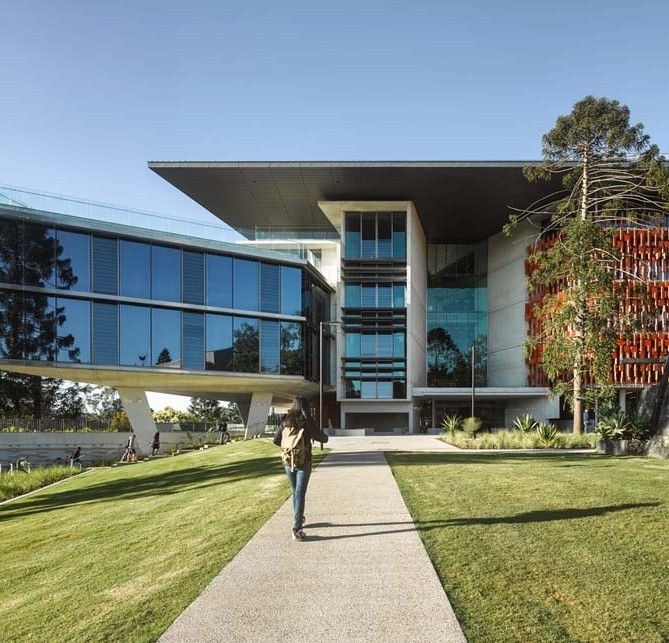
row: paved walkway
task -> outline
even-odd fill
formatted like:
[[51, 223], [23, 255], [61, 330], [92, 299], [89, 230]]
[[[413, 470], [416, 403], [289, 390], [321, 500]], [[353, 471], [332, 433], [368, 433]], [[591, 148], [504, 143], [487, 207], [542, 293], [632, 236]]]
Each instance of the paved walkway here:
[[381, 436], [331, 439], [332, 452], [312, 475], [307, 495], [306, 509], [308, 542], [296, 542], [291, 539], [292, 506], [289, 499], [160, 638], [163, 643], [200, 643], [229, 641], [268, 642], [336, 642], [359, 641], [378, 642], [459, 642], [466, 641], [395, 483], [382, 450], [453, 450], [431, 436]]

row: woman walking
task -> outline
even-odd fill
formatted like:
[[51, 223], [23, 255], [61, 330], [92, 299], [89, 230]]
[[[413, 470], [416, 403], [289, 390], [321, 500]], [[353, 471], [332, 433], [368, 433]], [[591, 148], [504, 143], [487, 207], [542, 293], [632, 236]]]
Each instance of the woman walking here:
[[326, 434], [316, 427], [314, 422], [309, 413], [309, 403], [304, 397], [297, 397], [293, 405], [284, 419], [274, 439], [274, 444], [282, 448], [282, 459], [285, 471], [289, 479], [293, 493], [293, 504], [294, 514], [292, 532], [293, 539], [301, 541], [306, 539], [306, 535], [303, 530], [305, 498], [311, 470], [312, 460], [312, 441], [327, 442], [329, 438]]

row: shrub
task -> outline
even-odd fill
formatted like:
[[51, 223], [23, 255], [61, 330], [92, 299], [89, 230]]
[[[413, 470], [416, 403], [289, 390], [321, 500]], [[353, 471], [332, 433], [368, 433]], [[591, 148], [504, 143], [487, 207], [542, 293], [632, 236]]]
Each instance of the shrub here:
[[596, 434], [601, 439], [623, 439], [631, 426], [630, 420], [624, 412], [621, 411], [604, 418], [599, 421], [596, 428]]
[[482, 427], [482, 422], [479, 418], [473, 417], [468, 417], [463, 420], [461, 426], [462, 430], [469, 436], [474, 437], [481, 431]]
[[444, 431], [449, 433], [453, 435], [459, 430], [461, 426], [462, 420], [459, 415], [455, 414], [445, 416], [442, 422], [442, 427]]
[[536, 426], [536, 432], [540, 443], [543, 445], [548, 447], [556, 445], [557, 429], [552, 423], [542, 422]]
[[513, 428], [524, 433], [529, 433], [536, 429], [538, 424], [534, 417], [530, 414], [524, 414], [515, 418], [513, 424]]

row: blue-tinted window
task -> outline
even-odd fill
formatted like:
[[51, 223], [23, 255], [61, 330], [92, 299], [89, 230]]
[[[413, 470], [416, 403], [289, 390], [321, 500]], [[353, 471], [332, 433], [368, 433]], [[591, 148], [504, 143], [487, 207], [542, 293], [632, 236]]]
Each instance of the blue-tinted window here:
[[361, 308], [361, 286], [358, 284], [346, 284], [345, 289], [345, 306], [350, 307]]
[[58, 280], [66, 287], [71, 286], [74, 279], [73, 272], [69, 262], [63, 260], [60, 256], [56, 258], [56, 250], [55, 229], [44, 226], [26, 223], [23, 227], [23, 249], [24, 253], [23, 268], [23, 283], [28, 286], [47, 287], [55, 287]]
[[[4, 219], [0, 219], [0, 281], [8, 283], [19, 284], [23, 283], [23, 259], [21, 251], [22, 243], [22, 225], [17, 221], [11, 221]], [[50, 254], [53, 259], [53, 246]], [[49, 262], [46, 267], [51, 267]]]
[[3, 302], [5, 310], [9, 313], [3, 324], [3, 336], [5, 356], [9, 359], [24, 359], [54, 361], [57, 355], [56, 334], [59, 321], [65, 321], [65, 310], [57, 311], [55, 297], [48, 297], [39, 293], [12, 291], [3, 291]]
[[377, 351], [376, 355], [382, 358], [393, 357], [393, 338], [391, 334], [387, 333], [382, 333], [377, 336]]
[[393, 385], [392, 381], [377, 381], [377, 399], [393, 399]]
[[345, 216], [345, 247], [344, 249], [346, 258], [356, 258], [361, 256], [361, 243], [360, 220], [360, 213], [347, 213]]
[[155, 300], [181, 302], [181, 249], [159, 246], [152, 246], [151, 263], [151, 297]]
[[377, 381], [361, 381], [361, 392], [360, 397], [364, 399], [376, 399], [376, 389]]
[[406, 288], [404, 284], [393, 284], [393, 306], [396, 308], [405, 308], [405, 292]]
[[201, 305], [204, 304], [204, 254], [200, 252], [194, 252], [183, 250], [183, 302], [191, 304]]
[[362, 334], [361, 339], [361, 356], [366, 357], [376, 357], [376, 334]]
[[392, 226], [391, 219], [392, 215], [389, 213], [379, 213], [377, 218], [378, 234], [378, 247], [377, 256], [380, 258], [392, 258]]
[[163, 368], [181, 368], [181, 312], [177, 310], [152, 308], [152, 365]]
[[120, 305], [120, 364], [127, 366], [151, 366], [150, 340], [151, 336], [151, 313], [150, 308], [140, 306]]
[[263, 320], [261, 323], [261, 332], [260, 336], [261, 342], [261, 348], [260, 352], [261, 358], [261, 372], [270, 373], [279, 373], [280, 357], [280, 329], [278, 321], [271, 321]]
[[89, 301], [62, 298], [56, 299], [58, 323], [57, 327], [58, 361], [65, 362], [90, 363], [91, 351], [90, 347], [91, 341], [90, 326], [91, 320], [91, 310]]
[[[90, 235], [60, 230], [57, 233], [57, 248], [59, 265], [57, 287], [77, 291], [90, 291]], [[71, 270], [70, 274], [67, 269]]]
[[241, 317], [234, 317], [233, 344], [233, 362], [234, 370], [238, 372], [248, 372], [257, 373], [259, 370], [259, 324], [257, 319]]
[[281, 308], [280, 285], [280, 266], [273, 264], [263, 264], [261, 266], [261, 312], [279, 313]]
[[149, 299], [151, 295], [151, 248], [148, 244], [125, 240], [121, 240], [119, 257], [120, 275], [120, 295], [130, 297]]
[[345, 382], [346, 390], [346, 395], [345, 393], [347, 399], [357, 399], [361, 397], [361, 381], [358, 379], [350, 378], [346, 378]]
[[236, 258], [234, 260], [234, 293], [233, 300], [235, 309], [240, 310], [257, 311], [259, 307], [259, 262]]
[[346, 357], [361, 357], [361, 337], [359, 333], [346, 332]]
[[183, 368], [187, 369], [204, 370], [205, 355], [204, 314], [197, 312], [183, 311]]
[[109, 303], [93, 302], [93, 363], [103, 365], [117, 365], [119, 361], [118, 350], [118, 305]]
[[280, 329], [281, 373], [289, 375], [303, 375], [302, 325], [297, 322], [281, 322]]
[[118, 240], [110, 238], [93, 236], [92, 241], [93, 254], [92, 258], [93, 274], [93, 292], [114, 295], [118, 295]]
[[373, 214], [363, 214], [361, 227], [362, 233], [361, 237], [362, 255], [363, 258], [374, 258], [377, 256], [376, 237], [376, 216]]
[[393, 357], [405, 357], [405, 332], [397, 332], [393, 334]]
[[287, 315], [302, 316], [302, 274], [301, 269], [291, 267], [281, 266], [281, 313]]
[[406, 258], [406, 215], [403, 213], [393, 213], [393, 258]]
[[388, 308], [392, 307], [393, 303], [392, 298], [392, 288], [391, 284], [379, 284], [377, 288], [377, 307]]
[[232, 258], [227, 256], [207, 254], [206, 261], [206, 305], [224, 308], [232, 308], [233, 304], [232, 289], [232, 278], [233, 274], [232, 265]]
[[220, 371], [233, 371], [233, 346], [232, 317], [226, 315], [206, 314], [206, 344], [205, 348], [206, 358], [206, 369]]
[[363, 284], [362, 287], [362, 307], [370, 308], [376, 306], [376, 284]]

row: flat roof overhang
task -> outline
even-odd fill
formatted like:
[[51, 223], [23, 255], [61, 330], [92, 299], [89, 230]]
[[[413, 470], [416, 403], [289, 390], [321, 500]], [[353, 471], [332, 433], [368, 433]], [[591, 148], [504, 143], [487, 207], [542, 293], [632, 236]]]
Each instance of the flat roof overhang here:
[[106, 367], [87, 365], [15, 360], [1, 360], [0, 370], [118, 388], [134, 388], [155, 392], [194, 397], [202, 397], [221, 400], [236, 401], [248, 400], [252, 393], [272, 393], [274, 404], [291, 403], [296, 395], [313, 398], [319, 395], [319, 383], [310, 382], [299, 376], [282, 376], [274, 375], [187, 371], [187, 370], [132, 367]]
[[[545, 387], [482, 387], [474, 389], [475, 399], [484, 400], [500, 400], [512, 398], [544, 398], [549, 395], [550, 389]], [[472, 396], [472, 387], [451, 388], [413, 387], [413, 398], [443, 399], [446, 400], [470, 400]]]
[[478, 242], [500, 232], [512, 211], [525, 209], [561, 189], [558, 181], [530, 183], [523, 175], [523, 166], [536, 165], [538, 161], [443, 161], [367, 162], [149, 162], [149, 168], [219, 218], [248, 238], [254, 238], [256, 229], [335, 231], [318, 204], [325, 201], [410, 201], [414, 203], [429, 242]]

